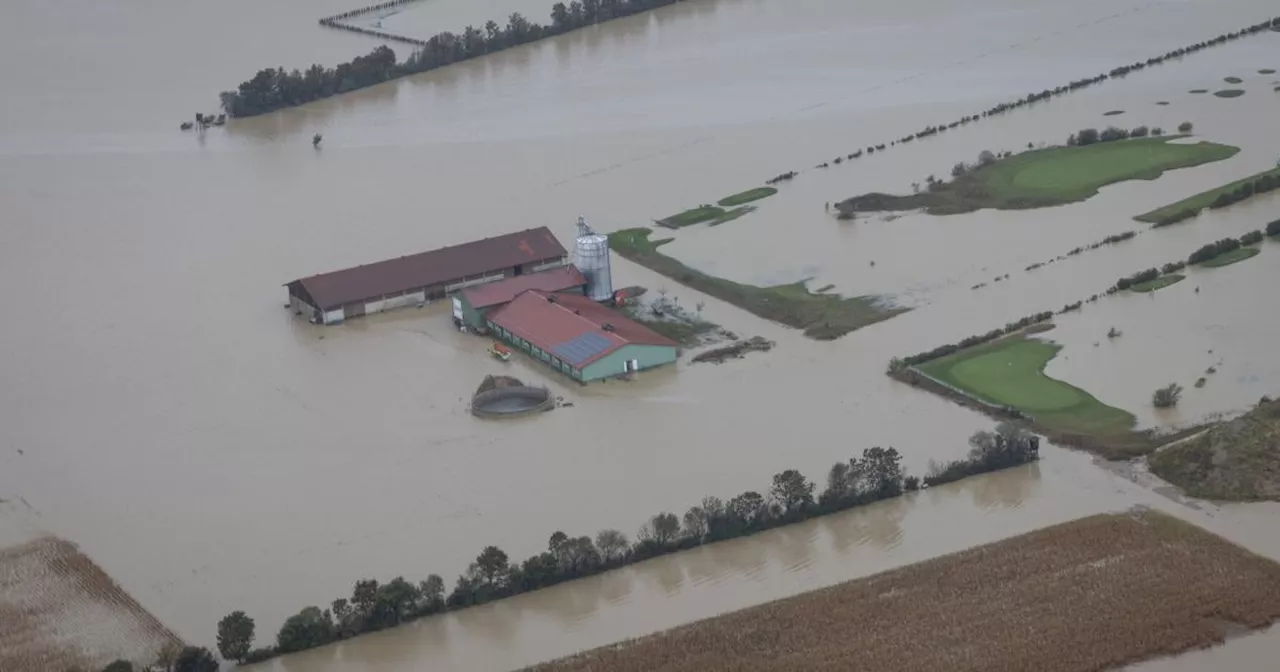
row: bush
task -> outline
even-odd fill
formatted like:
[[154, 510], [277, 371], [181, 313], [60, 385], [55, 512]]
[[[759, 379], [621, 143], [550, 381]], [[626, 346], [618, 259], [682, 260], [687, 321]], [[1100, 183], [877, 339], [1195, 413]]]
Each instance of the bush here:
[[255, 648], [247, 653], [243, 661], [246, 664], [261, 662], [275, 657], [277, 653], [273, 647]]
[[1193, 125], [1190, 121], [1185, 121], [1178, 125], [1178, 131], [1181, 133], [1190, 133], [1193, 129]]
[[1164, 133], [1163, 129], [1159, 127], [1153, 127], [1149, 133], [1153, 136], [1162, 136]]
[[1242, 241], [1232, 238], [1224, 238], [1214, 243], [1206, 245], [1198, 249], [1189, 256], [1187, 263], [1192, 264], [1202, 263], [1212, 259], [1220, 255], [1234, 250], [1240, 247]]
[[1183, 388], [1176, 383], [1172, 383], [1162, 388], [1157, 389], [1153, 394], [1153, 405], [1157, 408], [1168, 408], [1176, 406], [1179, 400]]
[[1129, 137], [1136, 138], [1146, 137], [1148, 135], [1149, 131], [1146, 126], [1138, 126], [1130, 131]]
[[1154, 280], [1159, 277], [1160, 271], [1155, 268], [1151, 268], [1120, 279], [1116, 282], [1115, 287], [1118, 290], [1124, 290], [1129, 288], [1134, 285]]
[[1267, 224], [1265, 231], [1266, 235], [1271, 236], [1280, 236], [1280, 218]]
[[1099, 133], [1097, 129], [1087, 128], [1079, 131], [1074, 135], [1075, 139], [1075, 144], [1079, 146], [1084, 146], [1096, 143], [1099, 141]]
[[134, 665], [129, 661], [121, 659], [117, 659], [102, 669], [102, 672], [134, 672]]
[[1099, 139], [1102, 142], [1110, 142], [1125, 139], [1130, 136], [1127, 130], [1118, 128], [1113, 126], [1110, 126], [1101, 132]]
[[1180, 261], [1177, 262], [1170, 262], [1165, 264], [1161, 269], [1162, 274], [1168, 274], [1175, 273], [1184, 269], [1187, 263]]
[[1253, 245], [1259, 243], [1263, 240], [1264, 236], [1263, 232], [1260, 230], [1256, 230], [1247, 233], [1240, 237], [1239, 242], [1242, 245]]

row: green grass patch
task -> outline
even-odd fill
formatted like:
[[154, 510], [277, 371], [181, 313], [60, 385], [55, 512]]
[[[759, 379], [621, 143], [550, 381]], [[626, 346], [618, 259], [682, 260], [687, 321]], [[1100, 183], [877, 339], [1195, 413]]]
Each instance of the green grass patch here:
[[1233, 192], [1243, 184], [1253, 182], [1267, 175], [1275, 175], [1280, 176], [1280, 168], [1273, 168], [1197, 194], [1173, 203], [1137, 216], [1133, 219], [1144, 222], [1155, 223], [1184, 210], [1200, 211], [1208, 207], [1223, 193]]
[[1236, 98], [1244, 95], [1246, 91], [1239, 89], [1227, 89], [1214, 92], [1214, 96], [1222, 98]]
[[1189, 93], [1194, 94], [1203, 94], [1208, 93], [1208, 89], [1193, 89], [1189, 91]]
[[1239, 262], [1253, 257], [1260, 253], [1260, 249], [1256, 246], [1252, 247], [1242, 247], [1219, 255], [1207, 261], [1201, 263], [1200, 266], [1208, 268], [1216, 268], [1225, 266]]
[[756, 206], [741, 206], [729, 210], [709, 222], [709, 226], [714, 227], [737, 219], [756, 210]]
[[1157, 101], [1156, 104], [1160, 106], [1165, 106], [1169, 105], [1169, 101]]
[[656, 223], [667, 228], [676, 229], [714, 220], [726, 214], [726, 210], [717, 206], [703, 205], [660, 220]]
[[1224, 81], [1231, 84], [1238, 84], [1243, 82], [1243, 79], [1238, 77], [1232, 76], [1224, 77]]
[[718, 201], [718, 206], [730, 207], [739, 205], [771, 196], [777, 193], [777, 189], [773, 187], [759, 187], [729, 196]]
[[1149, 293], [1177, 283], [1185, 279], [1185, 275], [1176, 274], [1167, 274], [1150, 281], [1136, 284], [1131, 286], [1130, 290], [1136, 292]]
[[1264, 69], [1257, 70], [1259, 74], [1268, 75], [1276, 73], [1275, 69], [1268, 68], [1264, 68]]
[[1086, 200], [1107, 185], [1133, 179], [1156, 179], [1168, 170], [1194, 166], [1229, 158], [1240, 150], [1235, 147], [1205, 142], [1189, 144], [1171, 143], [1172, 139], [1186, 136], [1164, 136], [1113, 141], [1078, 147], [1055, 147], [1024, 152], [975, 169], [929, 191], [903, 196], [874, 193], [851, 198], [836, 204], [841, 212], [925, 209], [932, 214], [954, 214], [989, 208], [1012, 210], [1054, 206]]
[[1045, 375], [1044, 370], [1049, 361], [1062, 349], [1059, 345], [1021, 336], [965, 350], [923, 364], [918, 367], [924, 373], [988, 402], [1016, 408], [1030, 415], [1039, 423], [1056, 430], [1091, 435], [1115, 435], [1130, 432], [1135, 424], [1135, 417], [1127, 412], [1104, 404], [1083, 390]]
[[770, 287], [760, 287], [735, 282], [703, 273], [661, 253], [658, 248], [672, 239], [651, 240], [652, 230], [647, 228], [633, 228], [614, 232], [609, 237], [612, 250], [625, 258], [684, 285], [737, 306], [760, 317], [804, 330], [805, 335], [820, 340], [832, 340], [864, 326], [888, 319], [906, 310], [881, 306], [873, 297], [843, 297], [831, 294], [817, 294], [809, 291], [804, 282]]
[[1124, 110], [1112, 110], [1104, 113], [1103, 116], [1114, 116], [1124, 114]]

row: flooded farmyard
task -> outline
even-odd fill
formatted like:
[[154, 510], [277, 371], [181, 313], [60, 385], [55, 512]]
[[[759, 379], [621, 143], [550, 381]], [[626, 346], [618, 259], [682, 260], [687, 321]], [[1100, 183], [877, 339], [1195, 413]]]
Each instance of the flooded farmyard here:
[[[256, 618], [261, 646], [302, 606], [326, 606], [363, 577], [454, 578], [491, 543], [520, 559], [545, 548], [551, 532], [633, 531], [654, 514], [767, 487], [772, 474], [791, 468], [821, 482], [829, 466], [874, 446], [897, 447], [910, 474], [962, 456], [988, 418], [884, 376], [887, 362], [1105, 291], [1119, 277], [1186, 256], [1202, 244], [1261, 228], [1275, 216], [1275, 192], [1154, 231], [1133, 216], [1273, 166], [1280, 150], [1269, 124], [1280, 98], [1273, 90], [1279, 32], [1248, 38], [873, 156], [819, 170], [812, 167], [871, 144], [1263, 20], [1274, 10], [1261, 2], [1031, 4], [986, 0], [978, 5], [692, 0], [426, 73], [198, 133], [176, 126], [262, 67], [334, 64], [375, 48], [377, 41], [315, 25], [316, 18], [351, 9], [340, 0], [261, 7], [241, 0], [219, 6], [12, 2], [0, 10], [0, 80], [12, 94], [0, 107], [0, 275], [13, 297], [0, 345], [0, 516], [22, 522], [6, 546], [49, 534], [71, 541], [154, 617], [187, 642], [212, 647], [217, 619], [238, 608]], [[704, 547], [273, 661], [278, 670], [508, 670], [1097, 513], [1145, 503], [1277, 559], [1273, 504], [1216, 505], [1179, 499], [1142, 474], [1098, 466], [1089, 455], [1047, 446], [1040, 462], [740, 539]], [[614, 285], [661, 289], [738, 335], [773, 339], [774, 350], [716, 366], [680, 363], [625, 381], [581, 386], [522, 356], [502, 364], [485, 353], [491, 342], [455, 330], [444, 302], [321, 327], [291, 315], [283, 285], [294, 278], [541, 225], [568, 242], [580, 213], [603, 231], [635, 227], [749, 188], [790, 169], [802, 173], [740, 220], [672, 232], [663, 252], [704, 272], [758, 286], [809, 280], [847, 295], [879, 295], [913, 310], [827, 343], [815, 341], [614, 256]], [[1280, 387], [1271, 344], [1278, 325], [1267, 292], [1280, 268], [1278, 243], [1267, 240], [1258, 258], [1218, 269], [1192, 269], [1184, 282], [1147, 295], [1118, 294], [1061, 317], [1045, 336], [1065, 346], [1045, 371], [1137, 416], [1140, 427], [1175, 426], [1242, 410]], [[873, 190], [897, 194], [984, 151], [1060, 143], [1082, 127], [1175, 126], [1186, 120], [1198, 138], [1241, 148], [1233, 158], [1105, 187], [1089, 201], [1045, 209], [837, 219], [823, 205]], [[515, 375], [574, 403], [541, 416], [494, 424], [471, 416], [467, 400], [486, 374]], [[424, 35], [518, 12], [545, 22], [543, 0], [471, 4], [422, 2], [384, 21]], [[1184, 657], [1235, 670], [1268, 669], [1278, 642], [1271, 632]], [[1129, 229], [1142, 235], [1028, 272], [1026, 266]], [[1188, 388], [1175, 411], [1151, 409], [1151, 390], [1172, 381]], [[1239, 99], [1190, 94], [1188, 90], [1246, 89]], [[1181, 657], [1140, 669], [1190, 669]], [[1192, 384], [1211, 365], [1218, 369], [1202, 389]]]

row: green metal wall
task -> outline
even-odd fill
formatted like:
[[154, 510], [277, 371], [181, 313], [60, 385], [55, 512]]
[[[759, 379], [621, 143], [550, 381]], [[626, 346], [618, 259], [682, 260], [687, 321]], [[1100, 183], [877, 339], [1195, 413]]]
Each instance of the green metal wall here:
[[583, 380], [590, 381], [621, 375], [625, 372], [624, 364], [628, 360], [638, 360], [639, 371], [675, 362], [677, 358], [676, 347], [630, 344], [583, 368]]
[[484, 314], [473, 307], [463, 294], [458, 294], [457, 297], [460, 301], [462, 309], [462, 317], [464, 324], [472, 328], [478, 328], [485, 325], [485, 321]]

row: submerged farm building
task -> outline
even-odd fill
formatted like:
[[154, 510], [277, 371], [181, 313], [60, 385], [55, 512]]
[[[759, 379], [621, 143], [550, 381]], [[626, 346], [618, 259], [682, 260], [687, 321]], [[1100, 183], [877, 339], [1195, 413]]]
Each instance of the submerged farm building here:
[[554, 293], [573, 293], [583, 296], [588, 281], [573, 264], [466, 288], [453, 296], [453, 315], [456, 322], [473, 330], [485, 327], [485, 315], [509, 303], [522, 293], [529, 290], [536, 290]]
[[493, 335], [581, 383], [618, 376], [675, 362], [677, 358], [677, 343], [585, 296], [568, 293], [559, 294], [528, 289], [503, 306], [485, 316], [485, 323]]
[[348, 318], [445, 298], [448, 294], [464, 288], [559, 267], [567, 264], [567, 251], [546, 227], [532, 229], [300, 279], [287, 284], [291, 308], [314, 322], [326, 324], [340, 323]]

